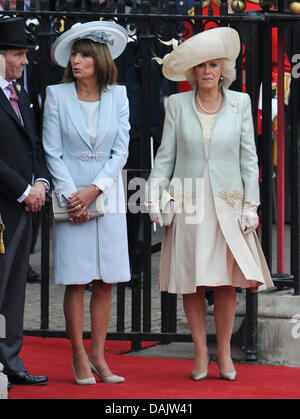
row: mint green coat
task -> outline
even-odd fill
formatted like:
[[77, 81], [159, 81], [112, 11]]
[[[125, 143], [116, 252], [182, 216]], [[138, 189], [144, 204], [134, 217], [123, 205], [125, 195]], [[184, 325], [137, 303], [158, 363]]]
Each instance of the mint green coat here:
[[[149, 200], [159, 200], [163, 189], [169, 189], [176, 178], [175, 189], [171, 192], [176, 199], [185, 201], [191, 197], [201, 199], [196, 187], [196, 179], [203, 178], [205, 166], [207, 160], [213, 196], [218, 220], [226, 241], [233, 255], [246, 279], [258, 281], [262, 288], [271, 287], [272, 283], [267, 265], [257, 238], [256, 233], [246, 237], [240, 227], [241, 212], [244, 202], [259, 203], [258, 163], [255, 144], [253, 123], [250, 98], [247, 94], [224, 89], [224, 103], [216, 119], [211, 139], [208, 158], [205, 153], [201, 123], [198, 116], [195, 104], [195, 91], [176, 94], [169, 97], [164, 126], [162, 142], [156, 156], [153, 169], [147, 183], [149, 192]], [[187, 191], [176, 187], [186, 179], [190, 179], [191, 188]], [[185, 258], [179, 262], [189, 264], [188, 252], [184, 251]], [[175, 243], [163, 243], [163, 249], [169, 249]], [[168, 275], [168, 269], [162, 269], [163, 275]], [[162, 252], [162, 264], [165, 256]], [[180, 241], [180, 237], [176, 236], [176, 240]]]

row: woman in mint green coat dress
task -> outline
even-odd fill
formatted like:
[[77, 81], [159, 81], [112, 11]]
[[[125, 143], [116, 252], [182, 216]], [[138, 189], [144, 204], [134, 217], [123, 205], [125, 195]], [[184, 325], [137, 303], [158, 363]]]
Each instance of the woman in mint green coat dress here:
[[231, 28], [218, 28], [205, 31], [184, 42], [162, 60], [164, 76], [173, 81], [189, 80], [195, 89], [191, 91], [170, 96], [168, 100], [162, 142], [155, 159], [154, 166], [148, 181], [148, 208], [152, 221], [165, 226], [162, 244], [160, 271], [160, 290], [183, 295], [183, 302], [195, 346], [195, 362], [192, 374], [194, 380], [204, 379], [208, 373], [209, 358], [206, 337], [204, 292], [206, 288], [214, 290], [215, 319], [218, 348], [218, 359], [221, 378], [232, 380], [236, 379], [236, 372], [231, 359], [230, 344], [236, 308], [236, 288], [265, 289], [273, 286], [267, 265], [255, 232], [257, 225], [257, 207], [259, 203], [258, 165], [256, 152], [250, 99], [249, 95], [227, 90], [235, 77], [235, 62], [240, 50], [239, 34]]

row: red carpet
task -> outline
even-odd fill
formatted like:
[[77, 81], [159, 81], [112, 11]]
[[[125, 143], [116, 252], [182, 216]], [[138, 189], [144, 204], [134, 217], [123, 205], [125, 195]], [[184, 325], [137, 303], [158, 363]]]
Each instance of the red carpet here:
[[[14, 386], [9, 392], [9, 399], [144, 399], [243, 399], [247, 398], [256, 399], [300, 399], [300, 368], [263, 366], [253, 365], [236, 365], [238, 379], [234, 382], [228, 382], [219, 379], [218, 370], [215, 363], [211, 363], [208, 379], [198, 382], [192, 381], [189, 376], [193, 365], [193, 360], [168, 359], [126, 356], [120, 354], [130, 350], [130, 342], [107, 342], [107, 360], [113, 371], [126, 377], [126, 382], [122, 384], [104, 384], [100, 382], [93, 386], [82, 387], [75, 385], [70, 366], [71, 362], [71, 350], [69, 341], [64, 339], [25, 337], [21, 356], [30, 374], [45, 375], [50, 379], [48, 386], [38, 387]], [[87, 348], [90, 343], [86, 341]]]

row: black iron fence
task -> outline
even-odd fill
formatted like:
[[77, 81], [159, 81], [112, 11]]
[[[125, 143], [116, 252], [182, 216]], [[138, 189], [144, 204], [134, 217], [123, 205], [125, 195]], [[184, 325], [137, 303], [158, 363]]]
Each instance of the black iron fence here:
[[[224, 0], [186, 2], [166, 1], [114, 1], [46, 0], [26, 2], [17, 0], [15, 7], [13, 2], [5, 1], [3, 14], [24, 16], [29, 30], [38, 40], [40, 48], [32, 55], [28, 73], [28, 82], [32, 95], [40, 96], [43, 104], [46, 86], [61, 81], [62, 72], [50, 61], [50, 48], [57, 36], [77, 22], [84, 22], [97, 19], [113, 19], [128, 29], [130, 41], [124, 55], [117, 60], [120, 82], [126, 84], [131, 108], [131, 144], [136, 146], [135, 157], [127, 166], [128, 180], [137, 177], [147, 177], [151, 168], [151, 160], [159, 144], [164, 112], [163, 99], [180, 88], [177, 84], [163, 79], [160, 70], [152, 59], [153, 55], [162, 57], [170, 49], [159, 42], [159, 38], [165, 41], [175, 38], [181, 42], [192, 33], [197, 33], [213, 26], [232, 26], [239, 32], [244, 48], [237, 61], [237, 78], [231, 89], [248, 92], [252, 100], [254, 124], [256, 128], [259, 121], [258, 104], [262, 90], [262, 132], [255, 130], [261, 173], [260, 235], [262, 246], [276, 286], [293, 288], [296, 296], [300, 294], [300, 278], [299, 189], [300, 173], [299, 168], [300, 72], [300, 17], [291, 13], [287, 4], [278, 0], [276, 10], [270, 11], [268, 7], [269, 2], [264, 2], [264, 10], [243, 11], [245, 3], [241, 0], [231, 2], [231, 6]], [[148, 216], [144, 214], [131, 219], [129, 225], [142, 227], [142, 239], [136, 249], [137, 235], [129, 242], [136, 250], [131, 254], [132, 274], [131, 331], [125, 331], [125, 285], [117, 284], [117, 322], [116, 331], [108, 335], [109, 339], [131, 340], [134, 351], [140, 349], [142, 341], [170, 342], [175, 341], [191, 341], [190, 334], [177, 333], [177, 296], [161, 293], [161, 333], [152, 332], [151, 283], [151, 255], [160, 250], [160, 243], [152, 245], [152, 228]], [[42, 214], [42, 243], [41, 328], [37, 330], [26, 330], [26, 334], [48, 336], [66, 336], [65, 332], [49, 330], [49, 307], [51, 202], [49, 200]], [[241, 328], [233, 337], [233, 341], [243, 347], [249, 360], [257, 358], [257, 321], [258, 296], [247, 291], [245, 316]], [[285, 52], [291, 65], [290, 71], [291, 77], [289, 104], [283, 105], [284, 85], [283, 80]], [[277, 71], [278, 111], [276, 132], [272, 118], [272, 71]], [[275, 47], [278, 56], [276, 66], [272, 58], [272, 46], [274, 55], [274, 43], [272, 44], [272, 28], [278, 28], [278, 40]], [[272, 266], [272, 242], [277, 239], [277, 267]], [[288, 267], [284, 261], [284, 250], [287, 246], [291, 249]], [[288, 223], [290, 230], [290, 247], [286, 245], [285, 228]], [[274, 146], [280, 154], [274, 161]]]

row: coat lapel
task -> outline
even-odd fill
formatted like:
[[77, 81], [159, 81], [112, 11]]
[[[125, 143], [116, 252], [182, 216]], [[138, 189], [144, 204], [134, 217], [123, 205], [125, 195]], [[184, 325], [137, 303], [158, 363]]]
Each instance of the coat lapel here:
[[112, 95], [111, 90], [106, 91], [102, 92], [101, 97], [100, 105], [100, 109], [101, 121], [99, 118], [98, 132], [97, 139], [95, 145], [95, 147], [99, 146], [103, 141], [105, 137], [109, 127], [111, 118], [112, 106]]
[[[212, 150], [214, 145], [214, 138], [217, 137], [218, 132], [220, 133], [219, 137], [222, 136], [223, 125], [222, 120], [223, 116], [229, 109], [230, 95], [230, 91], [229, 93], [228, 89], [223, 89], [224, 95], [224, 101], [222, 107], [220, 111], [216, 117], [214, 125], [211, 136], [210, 145], [208, 154], [207, 159], [209, 159]], [[201, 131], [201, 141], [202, 151], [204, 156], [206, 155], [205, 150], [203, 138], [203, 131], [201, 121], [196, 108], [195, 101], [195, 91], [193, 91], [192, 98], [192, 105], [193, 109], [197, 116], [197, 119], [199, 123]]]
[[[80, 106], [76, 91], [75, 82], [70, 84], [65, 84], [66, 94], [67, 107], [69, 115], [75, 127], [79, 134], [82, 139], [91, 150], [93, 150], [89, 137], [88, 132]], [[98, 133], [94, 149], [102, 143], [104, 139], [109, 128], [111, 118], [112, 106], [112, 95], [111, 90], [108, 90], [101, 93], [100, 110], [101, 120], [99, 120], [98, 129]]]
[[23, 128], [22, 124], [16, 113], [12, 107], [9, 101], [4, 93], [0, 87], [0, 106], [2, 106], [5, 110], [15, 121], [17, 123]]
[[75, 84], [76, 83], [64, 84], [65, 90], [67, 107], [69, 115], [78, 133], [87, 146], [92, 150], [92, 147], [90, 141], [88, 132], [80, 106], [79, 100], [78, 99]]
[[28, 98], [27, 101], [25, 95], [23, 92], [23, 87], [21, 92], [18, 92], [18, 90], [14, 84], [14, 87], [19, 98], [18, 104], [21, 115], [22, 116], [23, 124], [21, 123], [19, 118], [17, 118], [19, 123], [20, 123], [24, 130], [29, 134], [29, 138], [32, 140], [34, 133], [32, 123], [32, 116], [30, 113], [30, 109], [28, 106]]
[[32, 136], [33, 134], [32, 129], [32, 125], [30, 119], [30, 115], [28, 107], [23, 94], [18, 92], [14, 83], [14, 87], [19, 98], [18, 104], [24, 125], [20, 119], [16, 114], [9, 101], [1, 88], [0, 91], [0, 104], [6, 111], [14, 120], [24, 131], [27, 135], [30, 141], [32, 141]]

